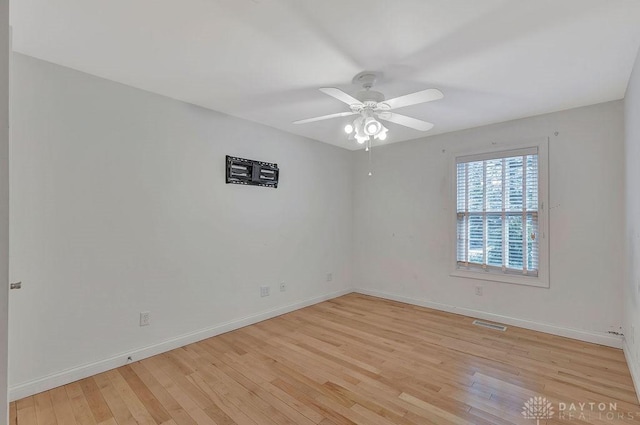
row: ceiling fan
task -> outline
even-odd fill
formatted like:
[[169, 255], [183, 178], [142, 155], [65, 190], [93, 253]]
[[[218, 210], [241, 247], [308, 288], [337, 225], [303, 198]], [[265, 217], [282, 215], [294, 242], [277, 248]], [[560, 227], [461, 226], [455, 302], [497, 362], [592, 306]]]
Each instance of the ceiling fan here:
[[442, 92], [437, 89], [428, 89], [386, 100], [383, 94], [375, 90], [371, 90], [377, 79], [381, 77], [381, 73], [367, 71], [357, 74], [353, 79], [353, 83], [362, 85], [363, 89], [357, 93], [354, 97], [337, 88], [319, 88], [320, 91], [348, 105], [351, 110], [312, 118], [295, 121], [294, 124], [302, 124], [346, 116], [359, 115], [352, 123], [345, 126], [345, 132], [350, 135], [350, 139], [354, 139], [361, 144], [371, 141], [371, 137], [381, 140], [386, 140], [387, 130], [378, 119], [405, 126], [420, 131], [427, 131], [433, 128], [433, 124], [425, 121], [392, 112], [392, 110], [417, 104], [438, 100], [444, 97]]

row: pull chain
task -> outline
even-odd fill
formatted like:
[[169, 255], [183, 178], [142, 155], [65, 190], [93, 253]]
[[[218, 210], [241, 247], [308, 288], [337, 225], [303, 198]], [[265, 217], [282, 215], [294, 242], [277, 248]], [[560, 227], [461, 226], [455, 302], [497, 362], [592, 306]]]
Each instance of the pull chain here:
[[368, 176], [372, 176], [372, 145], [371, 140], [369, 137], [367, 149], [368, 153], [368, 161], [369, 169]]

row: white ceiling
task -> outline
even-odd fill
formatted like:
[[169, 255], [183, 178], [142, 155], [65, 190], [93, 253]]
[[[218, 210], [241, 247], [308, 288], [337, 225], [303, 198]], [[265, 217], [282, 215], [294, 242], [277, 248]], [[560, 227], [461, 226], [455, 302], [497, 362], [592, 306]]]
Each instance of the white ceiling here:
[[640, 0], [209, 0], [11, 0], [14, 49], [19, 52], [119, 82], [350, 149], [358, 147], [355, 143], [347, 141], [342, 129], [348, 118], [301, 125], [290, 124], [295, 120], [348, 110], [347, 106], [317, 91], [318, 87], [337, 87], [354, 94], [359, 88], [351, 84], [351, 77], [363, 70], [383, 71], [386, 78], [376, 86], [389, 98], [428, 88], [438, 88], [446, 95], [443, 100], [397, 110], [403, 114], [435, 123], [435, 128], [426, 134], [389, 123], [388, 143], [622, 98], [640, 41]]

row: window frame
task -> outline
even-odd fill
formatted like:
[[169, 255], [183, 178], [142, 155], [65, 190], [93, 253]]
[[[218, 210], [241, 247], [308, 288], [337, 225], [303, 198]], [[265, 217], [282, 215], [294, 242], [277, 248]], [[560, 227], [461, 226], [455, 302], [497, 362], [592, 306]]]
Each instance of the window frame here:
[[[549, 246], [548, 183], [549, 179], [548, 160], [549, 139], [544, 137], [521, 143], [501, 143], [493, 142], [489, 145], [484, 145], [480, 147], [455, 151], [451, 153], [451, 168], [449, 174], [451, 181], [451, 202], [450, 227], [452, 234], [450, 238], [452, 244], [451, 251], [451, 269], [450, 276], [483, 280], [546, 288], [550, 288], [549, 273]], [[457, 158], [473, 156], [484, 157], [483, 160], [492, 159], [492, 155], [514, 150], [525, 150], [537, 147], [538, 153], [538, 231], [539, 235], [538, 244], [538, 276], [530, 276], [498, 272], [490, 269], [480, 270], [466, 270], [458, 267], [457, 258]]]

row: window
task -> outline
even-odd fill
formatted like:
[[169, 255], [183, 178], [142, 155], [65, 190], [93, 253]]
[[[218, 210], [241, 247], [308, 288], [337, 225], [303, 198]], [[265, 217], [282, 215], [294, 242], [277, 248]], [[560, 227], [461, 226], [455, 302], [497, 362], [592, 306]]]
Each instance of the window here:
[[539, 147], [529, 148], [458, 157], [456, 159], [456, 270], [488, 273], [492, 275], [517, 276], [522, 280], [514, 283], [526, 283], [522, 278], [536, 279], [540, 273], [541, 251], [540, 241], [541, 207], [540, 184]]

